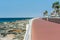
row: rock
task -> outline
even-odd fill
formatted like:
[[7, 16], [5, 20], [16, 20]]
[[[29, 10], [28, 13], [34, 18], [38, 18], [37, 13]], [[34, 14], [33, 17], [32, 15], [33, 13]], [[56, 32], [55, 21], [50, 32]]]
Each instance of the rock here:
[[[5, 33], [6, 35], [5, 37], [2, 38], [2, 37], [0, 39], [2, 40], [7, 40], [8, 39], [8, 40], [23, 40], [24, 39], [24, 36], [26, 31], [26, 24], [28, 24], [28, 20], [15, 21], [15, 22], [3, 22], [3, 23], [0, 23], [0, 27], [5, 29], [4, 30], [1, 30], [0, 34], [2, 33]], [[13, 30], [16, 29], [15, 31], [12, 32], [8, 32], [9, 30]], [[15, 39], [13, 39], [14, 37]], [[16, 34], [13, 34], [16, 33]], [[1, 35], [0, 35], [1, 36]], [[15, 38], [16, 37], [16, 38]]]

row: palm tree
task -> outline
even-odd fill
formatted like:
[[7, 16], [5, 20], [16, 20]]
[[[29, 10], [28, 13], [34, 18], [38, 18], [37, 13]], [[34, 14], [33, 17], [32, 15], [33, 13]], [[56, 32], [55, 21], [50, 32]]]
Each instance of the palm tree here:
[[54, 2], [52, 6], [53, 9], [54, 7], [55, 12], [59, 15], [60, 15], [59, 10], [60, 6], [59, 1], [55, 2]]
[[59, 2], [57, 1], [58, 2], [54, 2], [52, 6], [52, 8], [57, 9], [59, 9]]
[[48, 11], [46, 10], [43, 14], [43, 16], [47, 17], [47, 21], [48, 19]]
[[46, 10], [43, 14], [43, 16], [48, 16], [48, 11]]

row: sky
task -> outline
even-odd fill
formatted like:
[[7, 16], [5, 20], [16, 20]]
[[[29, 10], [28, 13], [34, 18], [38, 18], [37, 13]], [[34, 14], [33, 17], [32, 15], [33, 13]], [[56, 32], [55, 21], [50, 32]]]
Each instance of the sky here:
[[11, 17], [42, 17], [44, 11], [47, 10], [48, 10], [49, 14], [52, 10], [52, 3], [57, 2], [55, 1], [60, 1], [58, 0], [0, 0], [0, 18]]

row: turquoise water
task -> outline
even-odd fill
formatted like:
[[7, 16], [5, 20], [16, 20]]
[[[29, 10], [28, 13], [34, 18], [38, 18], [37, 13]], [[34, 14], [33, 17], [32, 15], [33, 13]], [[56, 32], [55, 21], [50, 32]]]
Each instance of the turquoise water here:
[[31, 18], [0, 18], [0, 22], [10, 22], [18, 20], [22, 20], [33, 19]]

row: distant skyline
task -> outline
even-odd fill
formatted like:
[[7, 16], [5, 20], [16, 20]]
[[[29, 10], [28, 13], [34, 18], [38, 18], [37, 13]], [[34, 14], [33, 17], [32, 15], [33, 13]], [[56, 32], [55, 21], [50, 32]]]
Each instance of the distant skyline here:
[[13, 17], [42, 17], [43, 12], [46, 10], [48, 10], [49, 14], [52, 10], [52, 4], [57, 1], [59, 1], [60, 3], [60, 0], [0, 0], [0, 18]]

